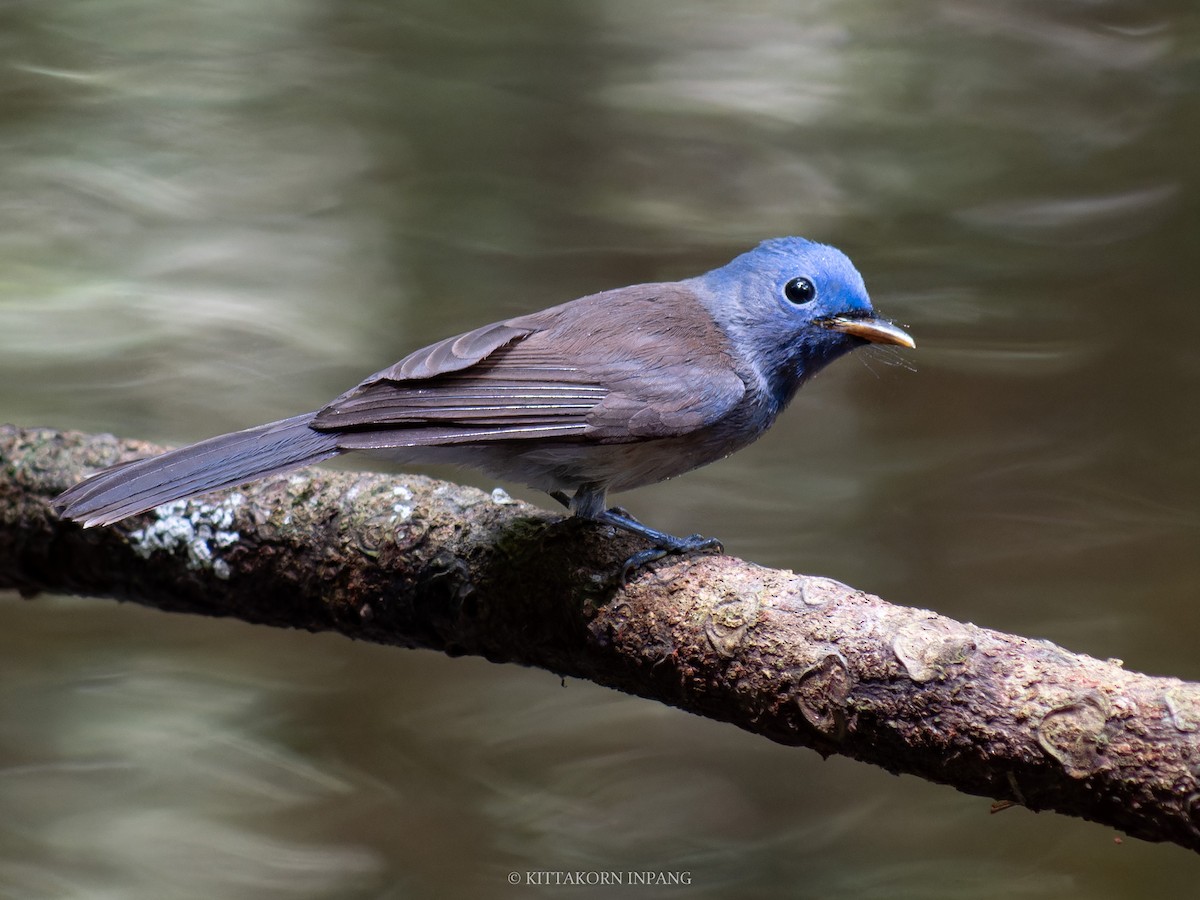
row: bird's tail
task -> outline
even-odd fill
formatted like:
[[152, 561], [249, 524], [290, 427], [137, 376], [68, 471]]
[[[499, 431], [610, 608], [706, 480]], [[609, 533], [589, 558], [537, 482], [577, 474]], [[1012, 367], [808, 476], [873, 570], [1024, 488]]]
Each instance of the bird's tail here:
[[154, 457], [123, 463], [109, 468], [65, 491], [53, 504], [63, 517], [82, 522], [85, 527], [110, 524], [166, 503], [237, 485], [325, 460], [338, 454], [337, 435], [319, 433], [308, 426], [314, 415], [310, 413], [237, 432], [221, 435]]

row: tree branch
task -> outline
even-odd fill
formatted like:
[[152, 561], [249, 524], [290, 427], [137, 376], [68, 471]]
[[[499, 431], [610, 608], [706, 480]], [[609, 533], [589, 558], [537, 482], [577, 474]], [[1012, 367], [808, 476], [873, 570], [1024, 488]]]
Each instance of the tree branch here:
[[169, 610], [238, 618], [262, 624], [339, 632], [353, 638], [541, 667], [660, 701], [789, 744], [843, 755], [1000, 800], [1092, 819], [1141, 838], [1200, 849], [1200, 685], [1142, 675], [1039, 641], [963, 624], [928, 611], [899, 607], [828, 579], [767, 569], [727, 556], [704, 556], [655, 566], [626, 587], [615, 583], [621, 560], [640, 547], [634, 538], [598, 533], [596, 525], [553, 516], [507, 498], [428, 479], [320, 471], [270, 480], [199, 502], [180, 503], [105, 529], [84, 530], [55, 516], [48, 501], [88, 471], [160, 449], [134, 440], [4, 426], [0, 428], [0, 588], [107, 596]]

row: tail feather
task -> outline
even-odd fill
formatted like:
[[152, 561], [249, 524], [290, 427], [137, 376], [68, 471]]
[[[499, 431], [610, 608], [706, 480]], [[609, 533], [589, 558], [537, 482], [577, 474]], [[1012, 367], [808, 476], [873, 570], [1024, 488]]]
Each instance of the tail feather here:
[[65, 491], [53, 503], [63, 517], [82, 522], [85, 527], [110, 524], [167, 503], [230, 487], [325, 460], [339, 454], [336, 435], [319, 433], [308, 427], [314, 416], [310, 413], [242, 431], [221, 435], [158, 456], [113, 466]]

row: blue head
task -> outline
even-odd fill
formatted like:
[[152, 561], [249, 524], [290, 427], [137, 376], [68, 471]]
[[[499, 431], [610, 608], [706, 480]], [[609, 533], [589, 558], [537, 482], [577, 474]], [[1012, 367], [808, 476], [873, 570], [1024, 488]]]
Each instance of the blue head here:
[[778, 405], [786, 404], [801, 384], [824, 366], [853, 349], [871, 343], [916, 346], [903, 330], [875, 316], [863, 279], [849, 259], [838, 249], [796, 237], [769, 239], [725, 265], [689, 281], [719, 325], [728, 334], [741, 358], [763, 374]]

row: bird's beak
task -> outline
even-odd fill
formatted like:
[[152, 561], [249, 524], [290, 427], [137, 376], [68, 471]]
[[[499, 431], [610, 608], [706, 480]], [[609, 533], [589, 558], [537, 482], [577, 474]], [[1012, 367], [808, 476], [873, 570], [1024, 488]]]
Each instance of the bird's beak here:
[[909, 334], [897, 326], [885, 320], [870, 317], [860, 318], [842, 315], [823, 319], [819, 324], [828, 329], [845, 333], [872, 343], [897, 345], [909, 348], [915, 348], [915, 341]]

